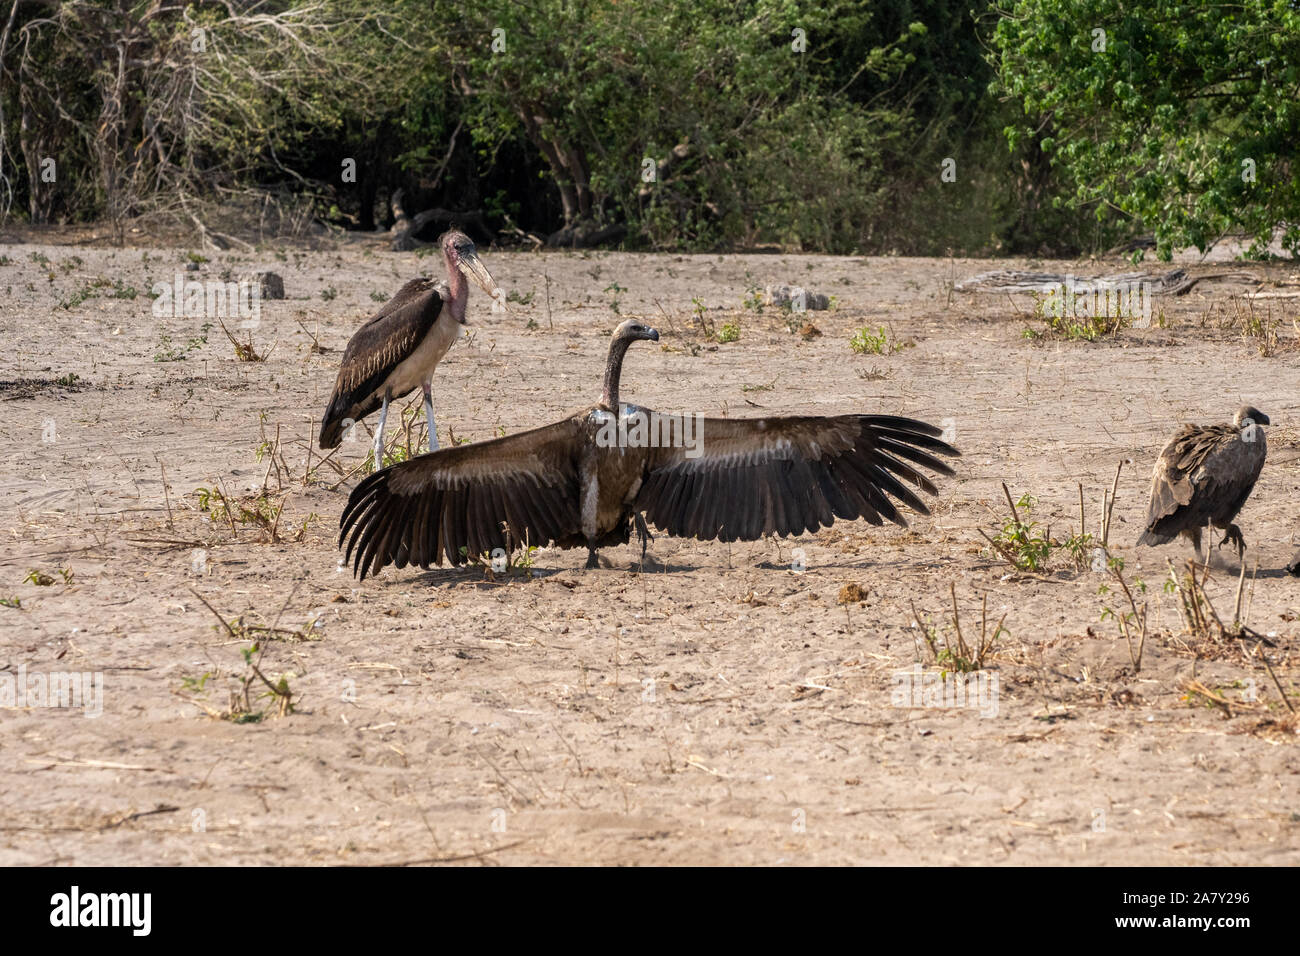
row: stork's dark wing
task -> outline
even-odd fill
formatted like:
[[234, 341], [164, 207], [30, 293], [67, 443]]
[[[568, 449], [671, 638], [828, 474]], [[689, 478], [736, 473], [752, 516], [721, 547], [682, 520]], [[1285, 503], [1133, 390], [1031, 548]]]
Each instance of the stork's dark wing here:
[[347, 539], [347, 559], [362, 578], [391, 563], [400, 568], [410, 564], [426, 567], [432, 564], [460, 565], [496, 548], [510, 549], [526, 543], [539, 546], [580, 533], [578, 463], [581, 422], [571, 418], [537, 429], [494, 440], [448, 448], [402, 462], [367, 477], [353, 490], [340, 521], [340, 547]]
[[329, 405], [322, 421], [318, 443], [321, 448], [332, 448], [339, 444], [344, 420], [351, 417], [356, 422], [380, 407], [380, 401], [371, 397], [394, 368], [412, 354], [441, 314], [444, 304], [438, 285], [427, 279], [413, 279], [405, 284], [394, 297], [360, 327], [347, 344]]
[[755, 540], [768, 533], [786, 535], [812, 531], [835, 520], [863, 518], [875, 525], [887, 520], [907, 526], [893, 499], [925, 515], [929, 509], [911, 487], [937, 495], [935, 483], [915, 465], [943, 475], [954, 475], [952, 467], [934, 455], [960, 456], [957, 450], [939, 439], [941, 429], [916, 420], [891, 416], [853, 416], [756, 419], [704, 419], [699, 436], [699, 456], [691, 458], [686, 447], [652, 448], [648, 472], [633, 507], [670, 534], [708, 540]]

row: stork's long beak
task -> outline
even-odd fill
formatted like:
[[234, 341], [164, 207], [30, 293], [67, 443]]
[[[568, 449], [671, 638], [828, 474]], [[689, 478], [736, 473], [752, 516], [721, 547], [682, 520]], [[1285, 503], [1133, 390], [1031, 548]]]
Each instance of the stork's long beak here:
[[458, 259], [458, 266], [465, 275], [473, 279], [487, 295], [495, 300], [500, 292], [494, 280], [475, 252], [467, 252], [461, 254]]

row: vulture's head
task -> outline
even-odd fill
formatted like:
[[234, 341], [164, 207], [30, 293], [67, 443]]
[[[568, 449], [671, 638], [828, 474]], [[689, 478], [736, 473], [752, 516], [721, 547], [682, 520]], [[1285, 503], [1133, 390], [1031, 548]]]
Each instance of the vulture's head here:
[[635, 319], [628, 319], [619, 325], [615, 331], [613, 338], [615, 342], [631, 342], [640, 340], [659, 341], [659, 333], [654, 328], [647, 326]]
[[[466, 276], [474, 280], [487, 295], [495, 299], [498, 291], [494, 280], [479, 258], [473, 241], [466, 235], [458, 230], [452, 230], [441, 236], [440, 243], [449, 271], [458, 270]], [[462, 316], [461, 323], [466, 322]]]
[[1236, 411], [1233, 421], [1234, 427], [1240, 429], [1251, 424], [1258, 426], [1266, 426], [1271, 424], [1269, 417], [1251, 405], [1243, 405]]

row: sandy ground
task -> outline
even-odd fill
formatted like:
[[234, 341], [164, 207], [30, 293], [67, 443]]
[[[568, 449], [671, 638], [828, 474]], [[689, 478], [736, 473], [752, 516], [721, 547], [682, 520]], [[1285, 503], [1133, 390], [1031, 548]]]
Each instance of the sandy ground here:
[[[0, 675], [101, 674], [102, 716], [20, 700], [0, 712], [0, 864], [373, 864], [442, 860], [490, 863], [1293, 864], [1300, 862], [1300, 739], [1254, 641], [1214, 641], [1188, 634], [1162, 581], [1189, 548], [1137, 549], [1153, 456], [1181, 421], [1224, 421], [1243, 400], [1271, 414], [1270, 461], [1240, 521], [1259, 573], [1246, 592], [1250, 624], [1276, 645], [1262, 651], [1295, 703], [1300, 582], [1280, 572], [1297, 545], [1298, 299], [1257, 300], [1252, 314], [1280, 335], [1265, 358], [1236, 285], [1219, 280], [1158, 304], [1158, 322], [1095, 342], [1031, 339], [1033, 297], [952, 293], [952, 282], [992, 267], [1124, 272], [1128, 264], [762, 256], [484, 253], [499, 283], [525, 299], [509, 315], [471, 298], [472, 334], [449, 352], [433, 384], [441, 438], [482, 439], [552, 421], [596, 399], [608, 333], [623, 315], [641, 315], [664, 332], [661, 344], [634, 346], [624, 373], [625, 397], [651, 407], [718, 415], [895, 412], [950, 425], [964, 456], [933, 510], [906, 530], [851, 522], [796, 540], [730, 546], [657, 537], [644, 574], [631, 547], [607, 551], [612, 567], [585, 571], [582, 552], [537, 551], [533, 576], [486, 578], [482, 570], [387, 570], [360, 586], [337, 563], [336, 522], [368, 447], [364, 432], [324, 463], [308, 446], [350, 332], [408, 277], [442, 264], [364, 240], [326, 249], [217, 253], [186, 279], [272, 269], [284, 276], [288, 300], [264, 303], [252, 345], [268, 359], [242, 363], [219, 328], [195, 318], [154, 318], [147, 289], [183, 271], [187, 251], [12, 241], [0, 247], [1, 597]], [[1120, 608], [1112, 581], [1056, 548], [1044, 573], [1015, 573], [983, 541], [1008, 519], [1000, 483], [1038, 500], [1031, 517], [1059, 541], [1078, 529], [1079, 482], [1092, 534], [1122, 459], [1110, 541], [1130, 585], [1145, 581], [1150, 633], [1138, 672], [1108, 606]], [[897, 706], [896, 672], [939, 673], [911, 610], [953, 641], [952, 588], [966, 640], [1006, 616], [982, 676], [998, 690], [981, 708]], [[821, 336], [791, 333], [783, 312], [743, 307], [753, 288], [784, 280], [835, 296], [833, 310], [808, 314]], [[200, 487], [256, 508], [281, 509], [275, 531], [204, 512]], [[1226, 550], [1217, 556], [1207, 591], [1222, 615], [1232, 615], [1238, 563]], [[883, 326], [901, 350], [857, 356], [847, 342], [855, 328]], [[257, 671], [290, 689], [293, 712], [283, 716], [243, 654], [260, 634]], [[696, 301], [713, 327], [738, 323], [739, 341], [713, 344], [695, 328]], [[1282, 289], [1295, 267], [1233, 264]]]

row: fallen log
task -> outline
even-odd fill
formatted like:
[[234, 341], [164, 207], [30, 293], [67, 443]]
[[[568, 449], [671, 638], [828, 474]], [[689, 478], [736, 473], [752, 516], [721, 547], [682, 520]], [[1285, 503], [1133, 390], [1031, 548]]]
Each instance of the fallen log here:
[[1002, 270], [981, 273], [957, 283], [954, 288], [958, 292], [979, 293], [1048, 292], [1072, 284], [1079, 289], [1115, 287], [1137, 283], [1150, 285], [1152, 294], [1184, 295], [1199, 282], [1218, 279], [1248, 281], [1259, 285], [1260, 279], [1249, 272], [1227, 272], [1190, 276], [1182, 269], [1175, 269], [1165, 273], [1131, 272], [1090, 277], [1056, 273], [1037, 273]]

